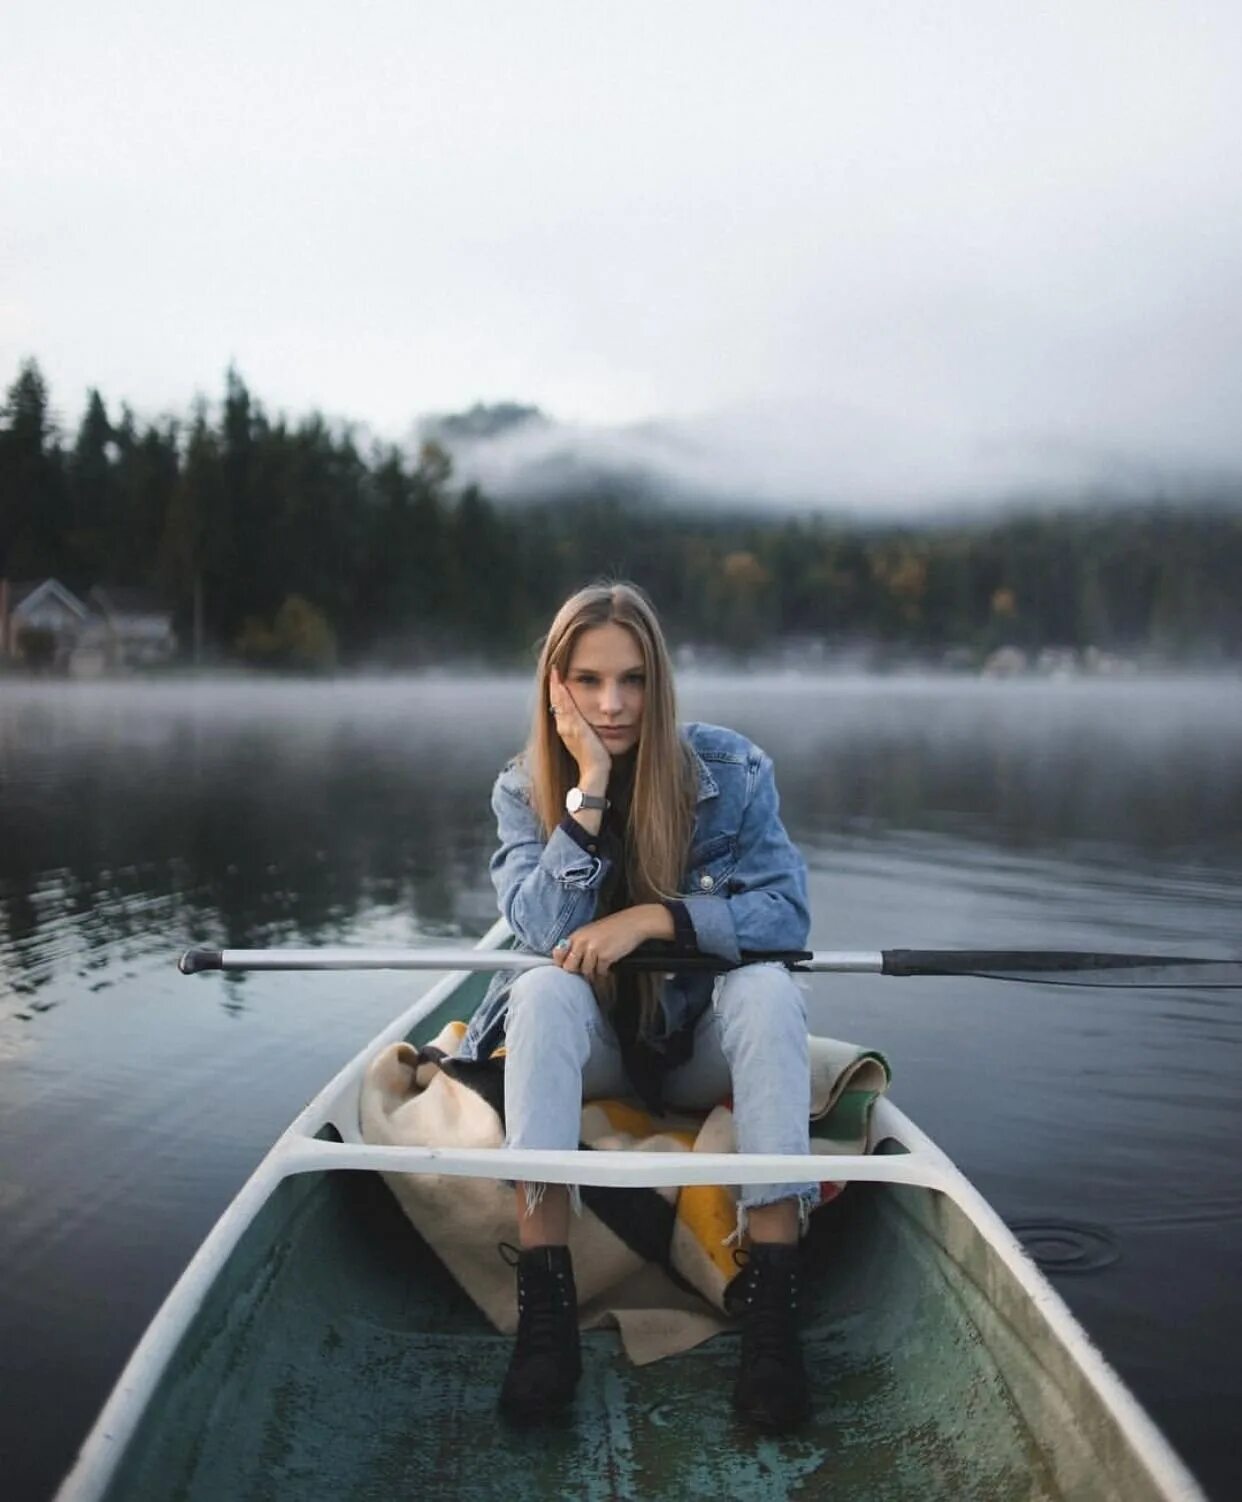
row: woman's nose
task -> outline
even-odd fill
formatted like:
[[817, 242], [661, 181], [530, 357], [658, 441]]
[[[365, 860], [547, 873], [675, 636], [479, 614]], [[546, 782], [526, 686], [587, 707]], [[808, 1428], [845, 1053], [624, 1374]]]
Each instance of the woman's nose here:
[[602, 713], [613, 714], [619, 713], [621, 708], [621, 695], [619, 683], [604, 683], [601, 692], [600, 708]]

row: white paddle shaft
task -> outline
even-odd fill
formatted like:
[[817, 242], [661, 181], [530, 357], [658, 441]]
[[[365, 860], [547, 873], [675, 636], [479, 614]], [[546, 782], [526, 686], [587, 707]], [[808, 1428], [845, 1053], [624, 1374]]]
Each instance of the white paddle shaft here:
[[[310, 948], [187, 950], [178, 965], [184, 974], [208, 970], [390, 970], [480, 972], [534, 969], [554, 963], [549, 957], [510, 950], [437, 947], [401, 949], [346, 946]], [[883, 967], [881, 952], [824, 951], [798, 962], [798, 970], [879, 973]], [[678, 962], [670, 957], [668, 971], [676, 971]]]

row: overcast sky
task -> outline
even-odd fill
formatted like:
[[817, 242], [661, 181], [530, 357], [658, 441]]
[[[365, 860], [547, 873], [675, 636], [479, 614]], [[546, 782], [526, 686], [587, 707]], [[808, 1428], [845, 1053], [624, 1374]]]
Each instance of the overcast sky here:
[[773, 490], [889, 502], [1127, 466], [1140, 471], [1242, 466], [1242, 4], [1193, 0], [813, 1], [390, 0], [187, 5], [7, 0], [0, 15], [0, 383], [35, 354], [66, 420], [75, 421], [89, 384], [146, 412], [184, 411], [197, 391], [217, 395], [229, 360], [270, 408], [354, 418], [399, 438], [418, 414], [507, 399], [535, 403], [588, 436], [638, 422], [670, 420], [703, 465], [746, 466]]

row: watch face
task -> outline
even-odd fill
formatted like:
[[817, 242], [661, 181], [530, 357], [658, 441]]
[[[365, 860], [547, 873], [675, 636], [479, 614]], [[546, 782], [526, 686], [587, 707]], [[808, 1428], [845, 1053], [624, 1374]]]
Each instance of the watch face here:
[[606, 799], [586, 794], [580, 787], [572, 787], [566, 794], [565, 803], [566, 809], [572, 814], [584, 808], [589, 810], [598, 809], [603, 810], [608, 808], [608, 803]]

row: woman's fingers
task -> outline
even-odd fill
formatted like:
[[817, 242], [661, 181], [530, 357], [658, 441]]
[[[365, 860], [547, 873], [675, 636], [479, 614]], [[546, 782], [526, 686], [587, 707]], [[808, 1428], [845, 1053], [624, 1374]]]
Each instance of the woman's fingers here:
[[563, 712], [576, 713], [578, 708], [556, 669], [552, 669], [550, 681], [550, 697], [555, 707]]
[[557, 966], [570, 973], [579, 974], [589, 981], [606, 974], [610, 965], [593, 943], [571, 940], [554, 947], [551, 957]]
[[628, 920], [630, 909], [593, 922], [578, 930], [567, 939], [559, 941], [552, 951], [552, 958], [557, 965], [569, 972], [579, 974], [591, 981], [607, 977], [616, 962], [630, 953], [642, 941], [643, 933], [636, 931]]
[[580, 732], [580, 715], [568, 691], [561, 682], [558, 674], [552, 669], [550, 681], [550, 705], [559, 736], [568, 749], [573, 753], [575, 749], [575, 742]]
[[566, 685], [561, 680], [554, 668], [551, 673], [550, 688], [550, 699], [558, 720], [558, 726], [563, 738], [567, 730], [573, 733], [580, 733], [587, 728], [587, 723]]
[[610, 755], [588, 720], [577, 705], [569, 688], [564, 683], [556, 669], [552, 668], [549, 672], [549, 705], [559, 737], [578, 765], [580, 774], [585, 776], [589, 768], [609, 769], [612, 765]]

